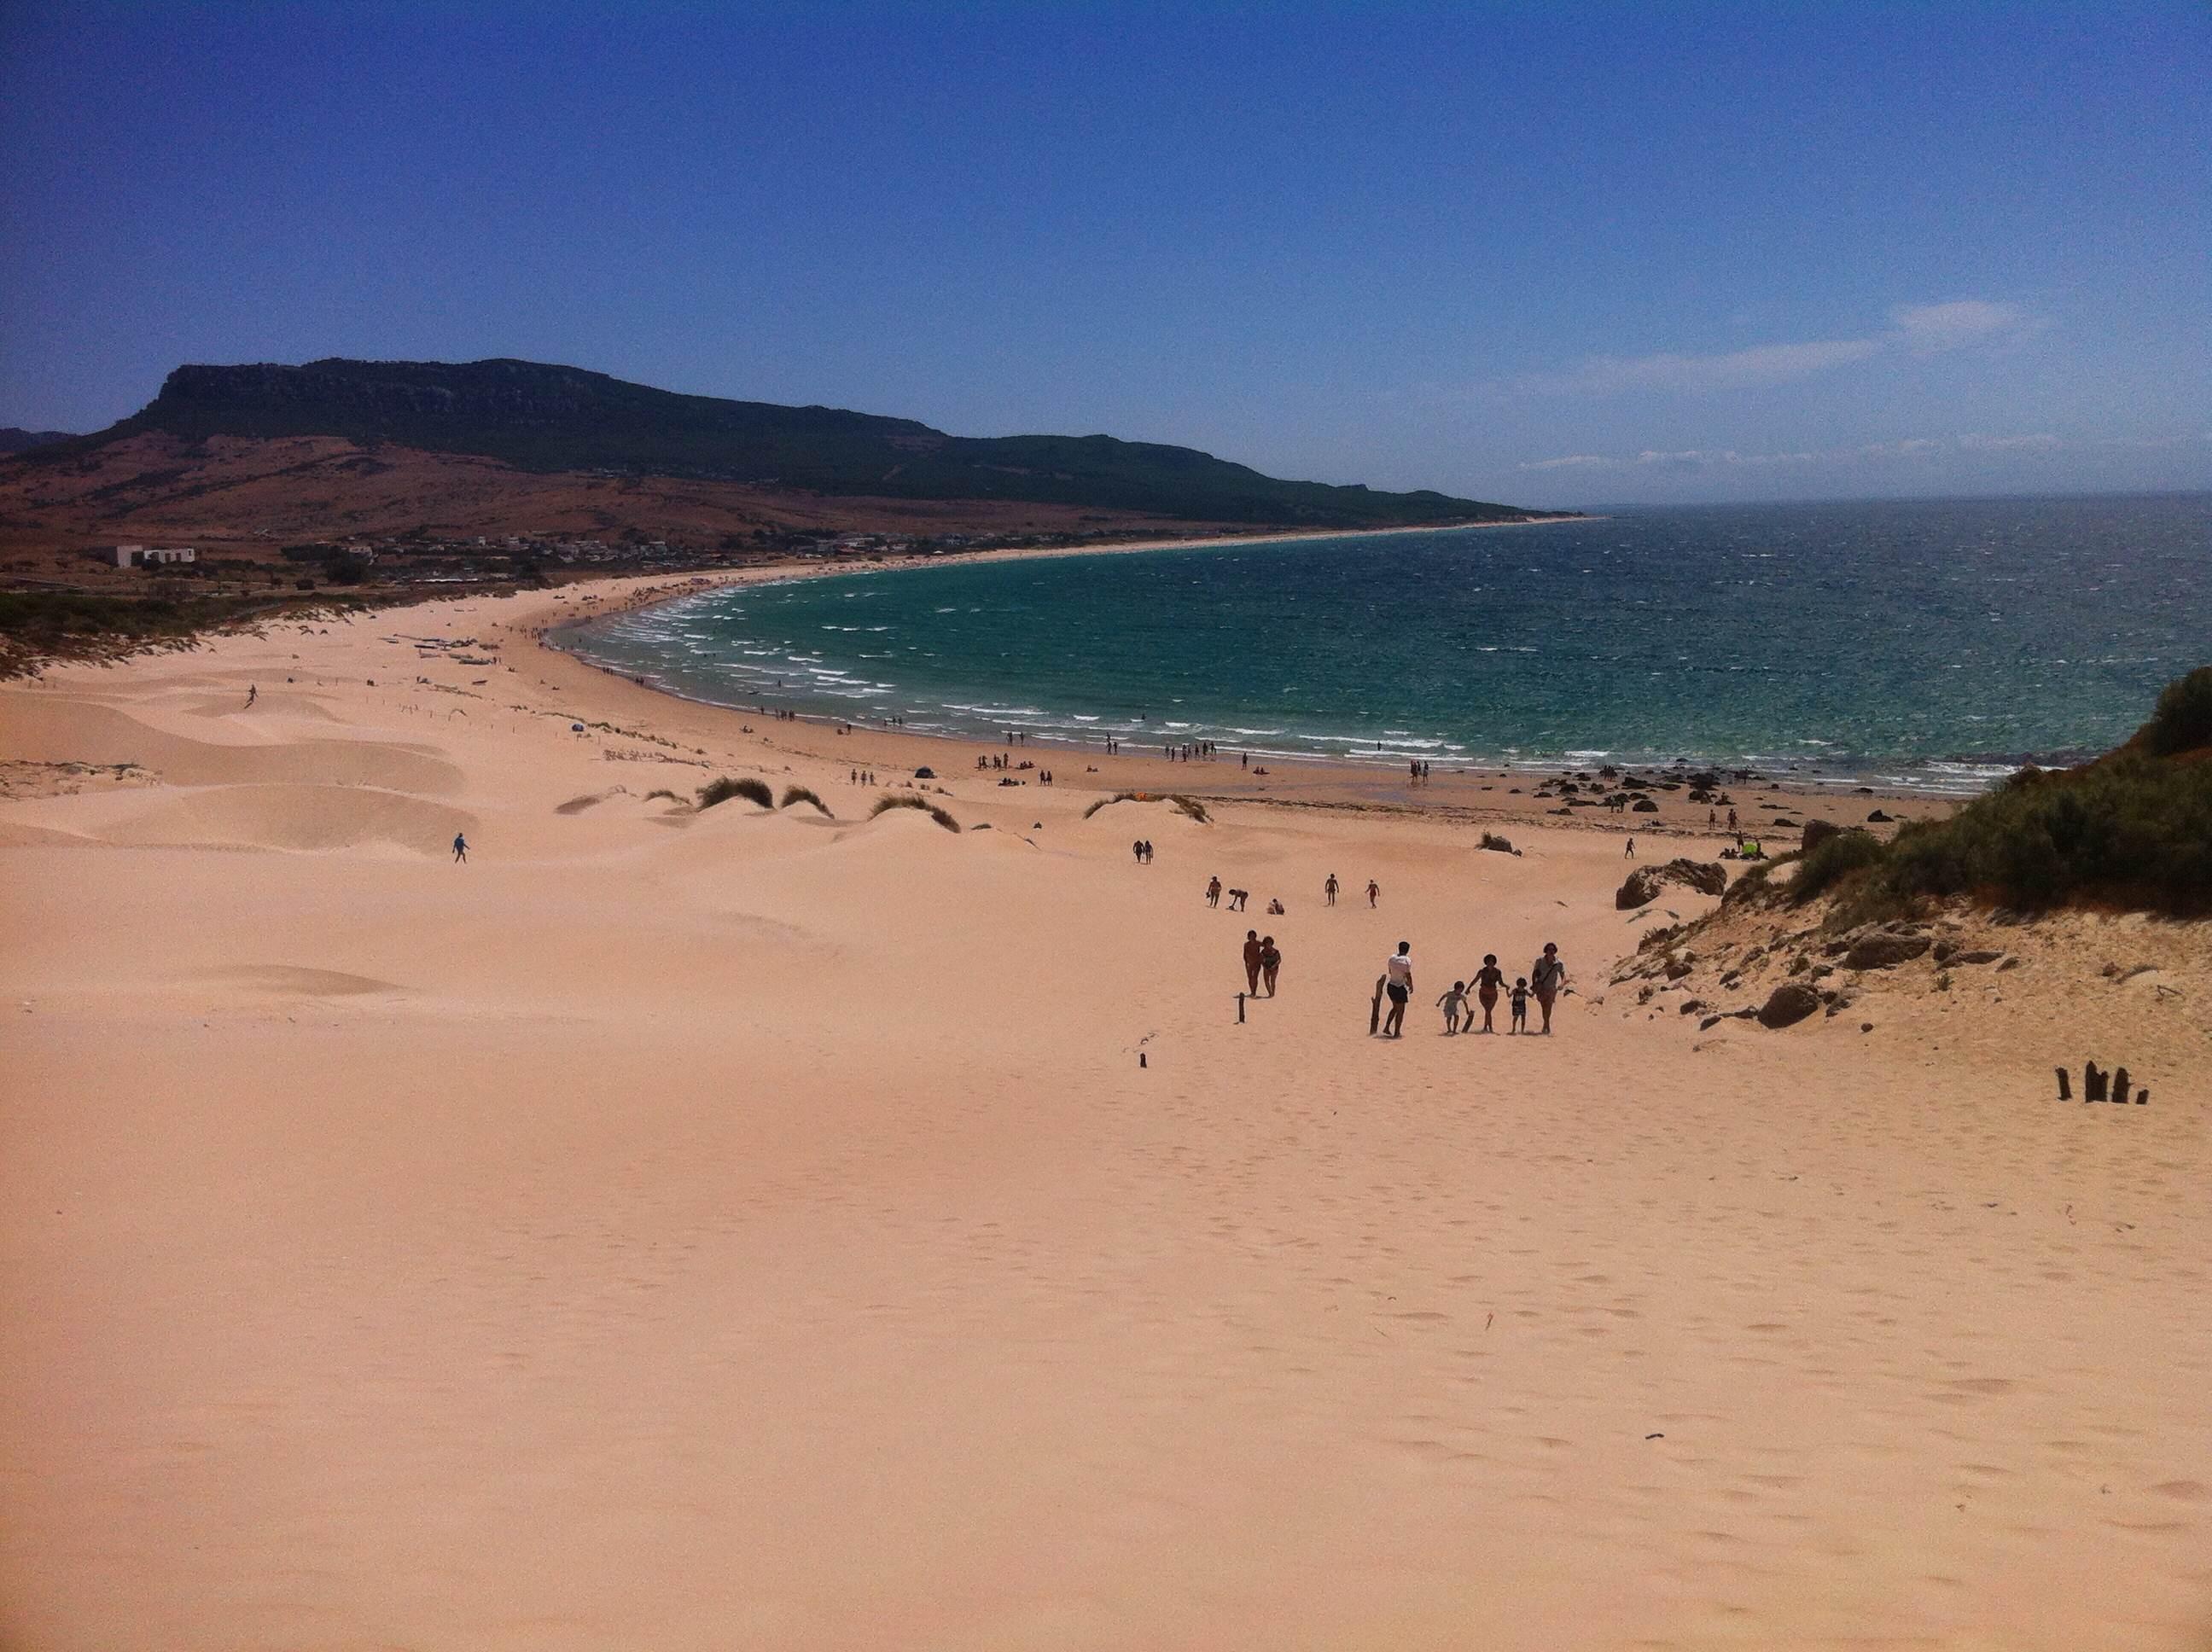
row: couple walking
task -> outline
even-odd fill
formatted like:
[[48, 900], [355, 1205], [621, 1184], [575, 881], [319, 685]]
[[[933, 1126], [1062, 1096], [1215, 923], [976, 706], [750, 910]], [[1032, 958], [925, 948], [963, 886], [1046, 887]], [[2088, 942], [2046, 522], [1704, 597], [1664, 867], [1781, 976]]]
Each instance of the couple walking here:
[[1248, 980], [1249, 996], [1260, 996], [1263, 980], [1267, 996], [1274, 997], [1282, 957], [1272, 936], [1261, 937], [1255, 930], [1248, 930], [1243, 952], [1243, 960]]

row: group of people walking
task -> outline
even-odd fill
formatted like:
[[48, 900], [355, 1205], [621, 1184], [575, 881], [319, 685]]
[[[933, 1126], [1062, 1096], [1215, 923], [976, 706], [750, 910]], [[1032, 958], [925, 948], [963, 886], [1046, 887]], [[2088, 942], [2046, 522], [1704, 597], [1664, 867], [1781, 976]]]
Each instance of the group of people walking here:
[[[1458, 980], [1436, 1002], [1443, 1011], [1445, 1036], [1455, 1036], [1463, 1031], [1494, 1032], [1494, 1012], [1502, 996], [1509, 1001], [1509, 1035], [1528, 1033], [1528, 1005], [1533, 998], [1540, 1011], [1542, 1035], [1550, 1035], [1554, 1003], [1565, 987], [1567, 973], [1555, 943], [1547, 943], [1527, 975], [1516, 978], [1509, 990], [1495, 954], [1486, 954], [1472, 982]], [[1409, 942], [1401, 941], [1378, 981], [1375, 1003], [1377, 1012], [1387, 998], [1389, 1007], [1386, 1015], [1370, 1017], [1370, 1029], [1387, 1037], [1401, 1037], [1405, 1014], [1415, 987]], [[1482, 1010], [1482, 1026], [1474, 1027], [1475, 1004]]]

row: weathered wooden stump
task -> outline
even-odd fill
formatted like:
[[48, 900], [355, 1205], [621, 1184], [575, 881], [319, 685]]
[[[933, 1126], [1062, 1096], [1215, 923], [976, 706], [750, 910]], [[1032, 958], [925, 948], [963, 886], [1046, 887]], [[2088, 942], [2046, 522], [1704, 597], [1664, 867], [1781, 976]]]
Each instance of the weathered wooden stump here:
[[2100, 1102], [2107, 1100], [2108, 1074], [2099, 1072], [2093, 1062], [2085, 1062], [2084, 1078], [2084, 1103]]
[[2127, 1068], [2124, 1066], [2118, 1068], [2113, 1075], [2110, 1099], [2114, 1102], [2124, 1105], [2129, 1102], [2130, 1096], [2130, 1080]]
[[2072, 1100], [2069, 1071], [2063, 1067], [2055, 1068], [2058, 1087], [2058, 1099], [2063, 1102]]

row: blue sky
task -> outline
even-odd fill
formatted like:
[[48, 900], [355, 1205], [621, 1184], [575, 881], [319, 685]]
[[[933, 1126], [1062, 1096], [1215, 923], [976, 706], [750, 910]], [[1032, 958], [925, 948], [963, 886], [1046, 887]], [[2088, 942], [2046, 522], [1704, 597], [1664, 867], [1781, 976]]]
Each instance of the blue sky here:
[[1543, 504], [2212, 487], [2212, 6], [1508, 6], [58, 4], [0, 0], [0, 422], [87, 430], [135, 410], [179, 361], [514, 356], [568, 362], [684, 391], [908, 415], [964, 434], [1093, 431], [1200, 446], [1277, 474]]

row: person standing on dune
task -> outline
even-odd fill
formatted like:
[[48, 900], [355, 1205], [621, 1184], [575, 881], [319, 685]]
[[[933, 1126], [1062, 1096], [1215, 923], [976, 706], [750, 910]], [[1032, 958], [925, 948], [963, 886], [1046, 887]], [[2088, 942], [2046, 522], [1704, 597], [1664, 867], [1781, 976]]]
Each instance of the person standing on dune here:
[[453, 843], [453, 859], [456, 863], [465, 863], [468, 846], [464, 834], [458, 831]]
[[1379, 900], [1379, 883], [1370, 878], [1366, 890], [1371, 910], [1376, 908]]
[[1541, 1011], [1543, 1034], [1549, 1036], [1554, 1003], [1565, 982], [1566, 970], [1555, 943], [1547, 943], [1540, 956], [1533, 965], [1528, 980]]
[[1339, 882], [1333, 872], [1328, 878], [1324, 886], [1326, 905], [1332, 907], [1336, 903], [1336, 898], [1340, 887]]
[[1402, 1023], [1413, 987], [1413, 977], [1410, 957], [1410, 942], [1400, 941], [1396, 953], [1386, 962], [1385, 989], [1390, 1005], [1382, 1025], [1383, 1036], [1395, 1038], [1402, 1036]]
[[1261, 969], [1262, 966], [1264, 949], [1255, 930], [1248, 929], [1243, 951], [1243, 962], [1248, 979], [1248, 996], [1259, 995]]
[[1272, 936], [1262, 937], [1260, 963], [1267, 995], [1271, 998], [1276, 995], [1278, 977], [1282, 961], [1282, 955]]

